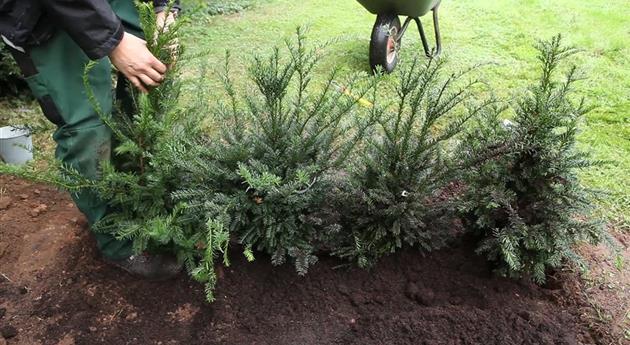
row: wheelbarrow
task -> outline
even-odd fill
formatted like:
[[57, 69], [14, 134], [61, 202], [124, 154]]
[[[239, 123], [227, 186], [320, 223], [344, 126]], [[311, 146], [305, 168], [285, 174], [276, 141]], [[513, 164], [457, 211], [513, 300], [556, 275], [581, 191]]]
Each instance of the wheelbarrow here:
[[[441, 52], [441, 40], [438, 17], [438, 10], [441, 0], [356, 0], [370, 12], [378, 16], [373, 28], [370, 45], [370, 64], [373, 71], [380, 69], [387, 73], [391, 73], [395, 68], [399, 59], [399, 52], [403, 37], [412, 21], [416, 23], [426, 56], [430, 58], [439, 56]], [[433, 18], [435, 37], [435, 48], [430, 48], [420, 17], [426, 15], [429, 11], [433, 11]], [[402, 26], [398, 16], [408, 16]]]

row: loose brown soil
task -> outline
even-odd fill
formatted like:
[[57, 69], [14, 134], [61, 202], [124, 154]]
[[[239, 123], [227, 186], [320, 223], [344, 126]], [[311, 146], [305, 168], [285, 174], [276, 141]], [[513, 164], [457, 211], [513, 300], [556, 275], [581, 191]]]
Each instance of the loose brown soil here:
[[[583, 284], [572, 272], [559, 272], [546, 287], [494, 277], [482, 259], [475, 255], [471, 246], [463, 243], [425, 257], [411, 250], [388, 258], [371, 271], [339, 266], [342, 262], [324, 257], [305, 278], [298, 277], [289, 265], [273, 268], [266, 257], [259, 256], [253, 264], [245, 262], [235, 249], [232, 267], [221, 270], [216, 303], [206, 304], [202, 287], [182, 274], [177, 280], [161, 283], [141, 282], [103, 263], [95, 251], [83, 217], [72, 204], [68, 196], [49, 187], [0, 176], [0, 334], [0, 344], [201, 344], [297, 344], [389, 344], [599, 344], [622, 343], [615, 325], [597, 321], [584, 291], [592, 286]], [[602, 299], [623, 309], [629, 295], [620, 294], [618, 301]]]

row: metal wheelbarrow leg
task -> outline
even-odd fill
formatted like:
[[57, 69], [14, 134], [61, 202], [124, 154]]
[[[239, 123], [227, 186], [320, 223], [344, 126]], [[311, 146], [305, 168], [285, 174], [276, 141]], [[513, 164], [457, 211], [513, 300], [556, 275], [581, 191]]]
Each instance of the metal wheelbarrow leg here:
[[431, 49], [429, 45], [421, 19], [416, 17], [408, 17], [403, 25], [402, 29], [399, 34], [399, 41], [401, 40], [403, 35], [407, 29], [411, 21], [415, 21], [418, 29], [426, 57], [433, 58], [439, 57], [441, 53], [442, 47], [441, 37], [439, 25], [439, 17], [438, 13], [439, 5], [432, 10], [433, 14], [433, 19], [435, 39], [435, 47]]
[[381, 70], [386, 73], [391, 73], [397, 65], [399, 57], [399, 51], [402, 44], [402, 39], [412, 21], [416, 23], [422, 43], [425, 55], [430, 58], [435, 58], [439, 56], [442, 50], [442, 45], [439, 24], [439, 13], [438, 13], [440, 2], [437, 2], [431, 10], [433, 13], [433, 22], [435, 38], [435, 47], [431, 48], [428, 41], [420, 16], [408, 16], [402, 26], [397, 14], [393, 13], [389, 14], [378, 14], [376, 22], [373, 29], [370, 45], [370, 64], [373, 71]]

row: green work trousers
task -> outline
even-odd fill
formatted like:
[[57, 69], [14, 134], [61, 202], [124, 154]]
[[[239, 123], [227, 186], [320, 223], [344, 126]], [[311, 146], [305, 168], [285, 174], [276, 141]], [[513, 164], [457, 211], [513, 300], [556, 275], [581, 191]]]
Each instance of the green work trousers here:
[[[90, 178], [98, 178], [100, 163], [111, 159], [112, 143], [112, 132], [103, 122], [88, 99], [82, 78], [89, 59], [65, 31], [59, 31], [44, 44], [27, 49], [25, 55], [13, 50], [13, 55], [25, 74], [28, 85], [39, 102], [46, 117], [58, 126], [53, 136], [57, 144], [56, 158], [75, 169], [84, 176]], [[103, 114], [112, 114], [115, 101], [112, 84], [112, 67], [108, 58], [103, 58], [89, 71], [89, 82]], [[85, 215], [91, 225], [106, 215], [109, 209], [107, 200], [102, 200], [94, 193], [86, 191], [74, 194], [73, 198], [77, 206]], [[95, 233], [98, 248], [105, 257], [116, 260], [126, 258], [132, 254], [131, 242], [118, 240], [109, 234]], [[142, 38], [138, 14], [132, 0], [108, 0], [112, 8], [121, 19], [126, 31]], [[120, 99], [126, 96], [126, 80], [119, 75], [116, 96], [120, 102], [129, 103], [128, 99]]]

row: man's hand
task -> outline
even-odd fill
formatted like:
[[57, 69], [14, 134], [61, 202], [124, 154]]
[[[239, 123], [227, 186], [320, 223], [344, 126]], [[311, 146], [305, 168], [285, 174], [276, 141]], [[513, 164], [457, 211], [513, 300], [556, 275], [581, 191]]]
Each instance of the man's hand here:
[[109, 56], [112, 63], [133, 85], [143, 92], [148, 92], [147, 86], [154, 87], [158, 86], [163, 80], [167, 67], [161, 62], [147, 49], [145, 41], [131, 34], [125, 33], [118, 46], [113, 50]]

